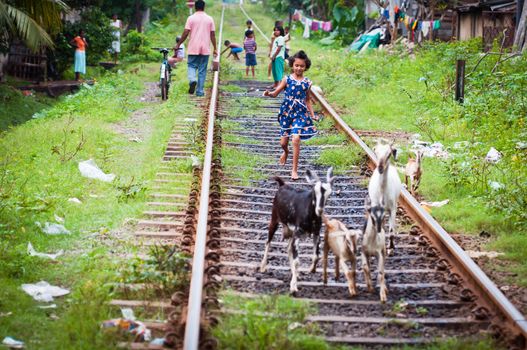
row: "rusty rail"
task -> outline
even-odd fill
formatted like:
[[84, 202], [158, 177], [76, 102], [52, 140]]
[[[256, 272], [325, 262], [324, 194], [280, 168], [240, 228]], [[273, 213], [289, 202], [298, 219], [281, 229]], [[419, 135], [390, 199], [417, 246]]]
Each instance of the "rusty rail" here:
[[[205, 156], [203, 166], [203, 173], [200, 193], [199, 210], [194, 251], [192, 263], [192, 278], [191, 278], [185, 331], [184, 346], [184, 350], [193, 350], [198, 349], [199, 344], [201, 323], [203, 286], [204, 278], [207, 232], [209, 208], [209, 198], [211, 174], [214, 129], [219, 83], [219, 68], [220, 54], [217, 58], [218, 70], [214, 71], [212, 92], [210, 99]], [[222, 8], [220, 27], [220, 32], [217, 45], [221, 48], [225, 4]]]

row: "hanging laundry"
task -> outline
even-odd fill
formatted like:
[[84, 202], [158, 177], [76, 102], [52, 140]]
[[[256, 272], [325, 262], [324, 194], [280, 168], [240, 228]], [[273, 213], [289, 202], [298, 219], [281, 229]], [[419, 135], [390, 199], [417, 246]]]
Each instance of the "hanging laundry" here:
[[419, 21], [417, 20], [415, 20], [412, 25], [412, 31], [416, 31], [415, 30], [417, 27]]
[[389, 17], [389, 11], [388, 9], [384, 9], [383, 14], [383, 15], [388, 21]]
[[421, 26], [421, 30], [423, 35], [423, 38], [427, 37], [430, 27], [430, 21], [423, 21]]
[[331, 21], [327, 21], [322, 23], [322, 30], [326, 32], [331, 32], [332, 30], [332, 23]]
[[310, 28], [312, 24], [312, 20], [306, 17], [304, 17], [303, 20], [304, 27], [303, 38], [307, 39], [308, 38], [310, 37]]
[[441, 29], [440, 28], [440, 20], [435, 20], [433, 23], [433, 30]]
[[295, 9], [295, 10], [292, 16], [292, 20], [295, 21], [300, 21], [301, 19], [301, 14], [299, 10]]

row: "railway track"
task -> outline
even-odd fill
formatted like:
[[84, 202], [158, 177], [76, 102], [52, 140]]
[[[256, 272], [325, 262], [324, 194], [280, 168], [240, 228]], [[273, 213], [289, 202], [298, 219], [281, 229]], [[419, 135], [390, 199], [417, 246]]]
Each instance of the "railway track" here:
[[[141, 222], [156, 228], [147, 231], [146, 237], [168, 238], [193, 255], [190, 288], [174, 293], [170, 300], [149, 304], [155, 307], [164, 306], [168, 323], [151, 325], [165, 332], [168, 345], [185, 349], [214, 348], [219, 344], [210, 335], [209, 328], [221, 321], [221, 315], [237, 311], [224, 309], [218, 299], [221, 292], [226, 290], [243, 300], [271, 294], [288, 294], [290, 276], [285, 243], [280, 241], [278, 232], [271, 248], [268, 271], [262, 274], [257, 270], [263, 253], [273, 198], [278, 186], [270, 177], [278, 175], [287, 180], [291, 165], [279, 166], [279, 129], [276, 118], [280, 100], [262, 98], [262, 93], [268, 82], [248, 81], [232, 81], [222, 82], [237, 88], [221, 91], [219, 72], [215, 72], [208, 110], [208, 117], [203, 124], [206, 129], [206, 147], [202, 173], [195, 172], [185, 212], [170, 213], [155, 211], [144, 213], [150, 216], [183, 218], [165, 223]], [[350, 299], [343, 279], [322, 285], [321, 268], [312, 274], [306, 272], [311, 250], [311, 240], [300, 243], [300, 270], [298, 299], [307, 301], [317, 306], [305, 322], [317, 323], [327, 341], [369, 347], [407, 345], [427, 343], [445, 338], [477, 338], [489, 335], [500, 338], [508, 346], [522, 348], [526, 346], [527, 322], [487, 277], [438, 224], [425, 212], [408, 192], [403, 190], [399, 204], [396, 249], [386, 262], [386, 277], [389, 291], [387, 304], [380, 304], [377, 295], [366, 292], [362, 273], [358, 273], [358, 296]], [[350, 141], [358, 145], [364, 155], [365, 163], [355, 165], [338, 175], [325, 211], [328, 216], [340, 219], [350, 228], [361, 228], [364, 216], [363, 202], [367, 194], [365, 183], [376, 163], [373, 153], [357, 134], [347, 126], [322, 96], [314, 93], [319, 108]], [[319, 154], [329, 147], [338, 148], [346, 145], [302, 145], [299, 168], [302, 172], [309, 168], [322, 175], [328, 168], [318, 164]], [[222, 151], [226, 147], [260, 160], [257, 168], [223, 164]], [[136, 303], [148, 308], [148, 302], [114, 300], [115, 305], [131, 305]], [[308, 185], [300, 179], [293, 186], [303, 187]], [[148, 345], [133, 345], [132, 348], [156, 348]], [[247, 172], [258, 176], [247, 179]], [[223, 11], [219, 41], [222, 37]], [[334, 262], [330, 256], [330, 272]], [[158, 209], [162, 202], [153, 205]], [[197, 192], [198, 179], [201, 187]]]

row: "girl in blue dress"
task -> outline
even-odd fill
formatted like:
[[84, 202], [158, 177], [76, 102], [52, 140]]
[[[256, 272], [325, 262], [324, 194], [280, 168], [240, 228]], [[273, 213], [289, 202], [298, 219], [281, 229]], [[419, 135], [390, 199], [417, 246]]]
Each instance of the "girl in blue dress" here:
[[285, 89], [285, 96], [278, 115], [278, 119], [281, 129], [280, 133], [281, 137], [280, 143], [283, 150], [280, 160], [280, 165], [285, 165], [288, 157], [288, 148], [289, 138], [292, 137], [293, 151], [293, 160], [291, 176], [292, 180], [298, 180], [298, 164], [300, 149], [300, 140], [306, 140], [317, 134], [317, 130], [312, 121], [316, 120], [311, 102], [311, 94], [310, 89], [312, 84], [310, 80], [304, 76], [304, 72], [310, 68], [311, 62], [305, 52], [301, 50], [289, 58], [289, 65], [292, 69], [293, 73], [283, 78], [280, 83], [274, 91], [265, 91], [264, 96], [276, 97], [281, 91]]

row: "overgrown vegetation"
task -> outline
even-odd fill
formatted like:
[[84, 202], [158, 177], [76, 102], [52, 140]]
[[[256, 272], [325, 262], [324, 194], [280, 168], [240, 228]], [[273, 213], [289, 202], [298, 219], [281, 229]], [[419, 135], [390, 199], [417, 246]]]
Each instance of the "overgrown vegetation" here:
[[268, 296], [251, 299], [245, 299], [227, 292], [222, 297], [223, 307], [228, 310], [237, 310], [236, 314], [224, 314], [219, 325], [214, 328], [212, 332], [219, 342], [219, 349], [328, 349], [332, 348], [321, 338], [316, 336], [318, 330], [315, 324], [305, 324], [305, 317], [313, 311], [313, 306], [305, 302], [297, 300], [287, 296]]

